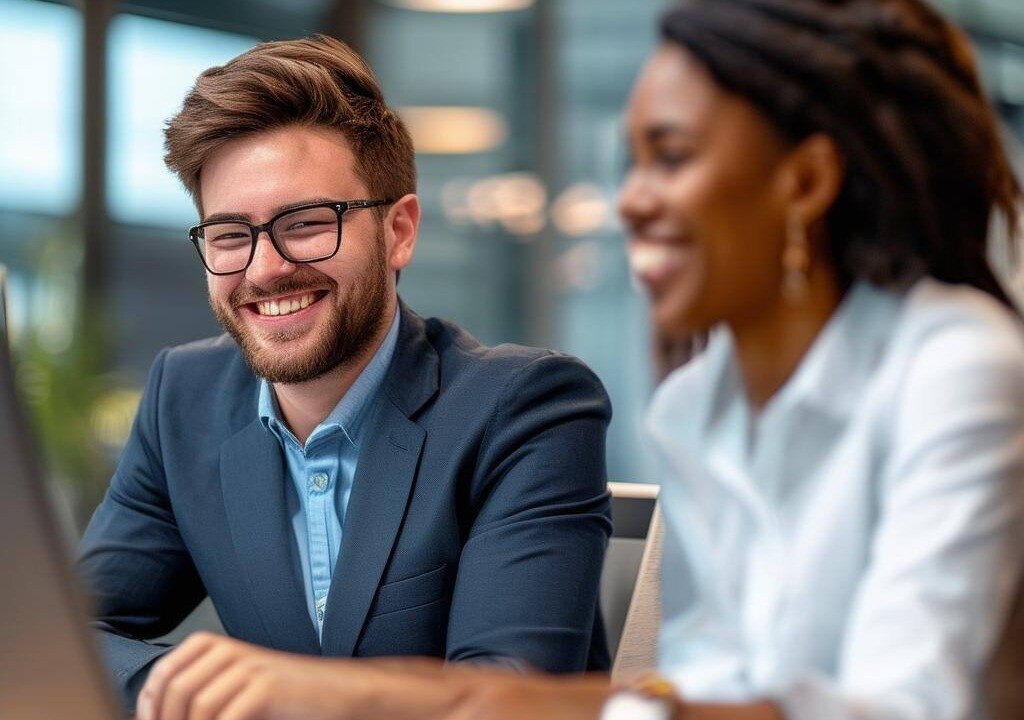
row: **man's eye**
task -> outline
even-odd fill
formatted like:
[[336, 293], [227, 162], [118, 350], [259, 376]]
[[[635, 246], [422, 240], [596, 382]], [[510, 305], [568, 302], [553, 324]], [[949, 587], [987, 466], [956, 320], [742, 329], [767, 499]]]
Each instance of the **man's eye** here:
[[236, 241], [245, 238], [247, 239], [247, 234], [239, 232], [226, 232], [216, 234], [211, 240], [215, 242], [225, 242]]
[[318, 221], [304, 220], [291, 223], [283, 230], [286, 232], [292, 232], [319, 228], [334, 223], [329, 223], [326, 221]]

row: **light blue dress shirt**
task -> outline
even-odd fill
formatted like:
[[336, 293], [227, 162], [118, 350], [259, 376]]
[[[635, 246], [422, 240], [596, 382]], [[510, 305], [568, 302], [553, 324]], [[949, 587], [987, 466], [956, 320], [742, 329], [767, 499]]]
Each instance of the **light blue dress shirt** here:
[[392, 359], [398, 338], [399, 316], [397, 310], [387, 335], [373, 358], [329, 415], [313, 431], [303, 447], [282, 420], [275, 394], [267, 381], [261, 381], [258, 405], [259, 416], [279, 441], [283, 450], [292, 492], [287, 493], [288, 507], [299, 552], [308, 610], [317, 632], [321, 637], [327, 600], [340, 549], [345, 516], [358, 463], [363, 427], [376, 402], [377, 393]]

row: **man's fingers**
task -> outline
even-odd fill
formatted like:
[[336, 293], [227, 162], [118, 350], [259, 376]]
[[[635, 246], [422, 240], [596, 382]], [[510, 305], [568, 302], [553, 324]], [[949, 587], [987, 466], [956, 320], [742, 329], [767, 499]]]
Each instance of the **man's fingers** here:
[[223, 709], [216, 720], [266, 720], [269, 710], [269, 704], [271, 699], [268, 685], [258, 681], [253, 681], [245, 685], [241, 692], [235, 695]]
[[215, 644], [168, 680], [165, 686], [158, 720], [187, 720], [190, 707], [195, 696], [216, 679], [219, 674], [245, 657], [245, 651], [236, 646], [222, 642]]
[[251, 680], [251, 669], [244, 663], [237, 663], [219, 674], [193, 697], [189, 710], [188, 720], [218, 720], [222, 711], [245, 687]]
[[162, 658], [154, 665], [138, 698], [137, 713], [138, 720], [161, 720], [159, 715], [167, 683], [186, 667], [207, 652], [218, 640], [217, 636], [206, 633], [193, 634], [176, 648]]

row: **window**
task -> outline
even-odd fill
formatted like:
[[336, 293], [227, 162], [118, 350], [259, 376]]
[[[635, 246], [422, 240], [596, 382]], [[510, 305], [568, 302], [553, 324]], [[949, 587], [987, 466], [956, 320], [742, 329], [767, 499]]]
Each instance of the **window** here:
[[177, 112], [184, 97], [202, 71], [209, 67], [221, 64], [256, 44], [254, 38], [130, 15], [119, 15], [111, 22], [109, 40], [108, 203], [114, 221], [128, 224], [175, 227], [191, 225], [195, 219], [195, 209], [180, 183], [163, 165], [163, 128], [167, 120]]
[[81, 149], [81, 89], [80, 64], [82, 27], [79, 13], [72, 8], [33, 0], [0, 0], [0, 67], [0, 185], [0, 208], [21, 212], [68, 216], [74, 211], [80, 199]]

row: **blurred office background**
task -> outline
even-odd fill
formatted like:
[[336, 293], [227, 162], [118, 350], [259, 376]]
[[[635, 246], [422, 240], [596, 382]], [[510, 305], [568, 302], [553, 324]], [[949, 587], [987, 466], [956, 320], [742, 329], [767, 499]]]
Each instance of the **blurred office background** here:
[[[84, 0], [77, 2], [0, 0], [0, 259], [11, 271], [13, 323], [23, 388], [32, 405], [56, 475], [69, 483], [80, 518], [89, 513], [127, 434], [148, 365], [159, 348], [219, 332], [207, 308], [203, 273], [185, 232], [196, 220], [193, 206], [162, 163], [162, 127], [200, 71], [240, 53], [258, 41], [326, 33], [348, 41], [367, 57], [391, 102], [407, 117], [417, 145], [424, 218], [417, 258], [402, 278], [400, 292], [420, 314], [451, 318], [488, 343], [510, 341], [554, 347], [583, 357], [603, 379], [616, 406], [608, 450], [610, 480], [644, 480], [637, 429], [652, 382], [644, 299], [631, 287], [613, 201], [625, 162], [620, 115], [632, 80], [655, 41], [655, 20], [666, 0]], [[991, 93], [1005, 119], [1008, 140], [1024, 138], [1024, 4], [1019, 0], [935, 0], [975, 36]]]

